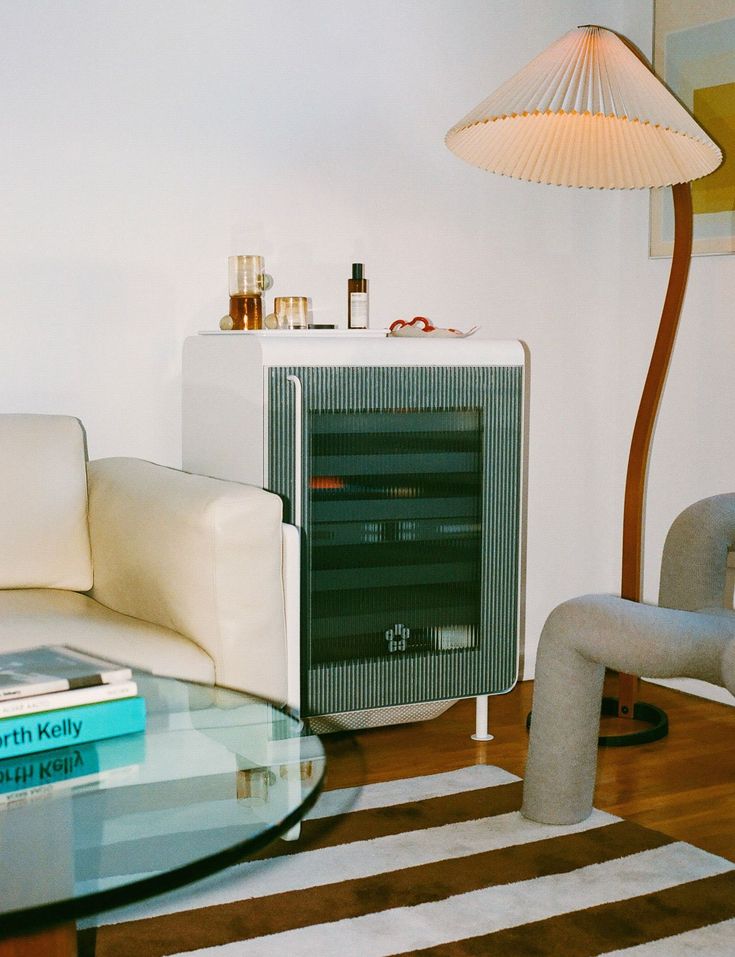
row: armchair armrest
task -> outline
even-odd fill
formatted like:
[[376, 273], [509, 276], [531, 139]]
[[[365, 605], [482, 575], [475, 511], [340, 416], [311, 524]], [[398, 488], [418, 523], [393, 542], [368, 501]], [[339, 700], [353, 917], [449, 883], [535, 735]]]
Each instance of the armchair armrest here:
[[704, 499], [685, 509], [675, 520], [668, 533], [663, 550], [659, 598], [659, 604], [663, 607], [691, 610], [722, 607], [725, 591], [727, 556], [728, 550], [735, 541], [735, 494], [723, 494]]
[[275, 495], [255, 487], [194, 475], [132, 458], [109, 458], [89, 462], [89, 520], [94, 580], [91, 597], [118, 612], [172, 629], [198, 644], [214, 659], [216, 683], [253, 692], [281, 701], [286, 699], [286, 653], [282, 569], [281, 500]]

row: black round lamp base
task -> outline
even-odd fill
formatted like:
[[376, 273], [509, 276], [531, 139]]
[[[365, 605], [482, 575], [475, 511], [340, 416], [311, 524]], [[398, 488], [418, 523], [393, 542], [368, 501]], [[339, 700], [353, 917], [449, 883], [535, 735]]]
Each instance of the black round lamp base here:
[[[605, 735], [599, 735], [598, 742], [599, 747], [621, 747], [639, 745], [660, 740], [668, 734], [668, 719], [666, 713], [655, 705], [639, 701], [634, 704], [633, 720], [647, 723], [649, 727], [621, 734]], [[602, 697], [601, 713], [602, 717], [616, 717], [618, 713], [618, 699], [613, 697]], [[530, 729], [533, 712], [529, 712], [526, 721], [526, 729]]]
[[[644, 744], [660, 740], [668, 734], [668, 719], [666, 713], [655, 705], [639, 701], [634, 704], [633, 720], [648, 723], [648, 727], [622, 734], [599, 735], [598, 743], [600, 747], [621, 747]], [[603, 697], [601, 711], [602, 717], [614, 717], [618, 715], [618, 699], [613, 697]]]

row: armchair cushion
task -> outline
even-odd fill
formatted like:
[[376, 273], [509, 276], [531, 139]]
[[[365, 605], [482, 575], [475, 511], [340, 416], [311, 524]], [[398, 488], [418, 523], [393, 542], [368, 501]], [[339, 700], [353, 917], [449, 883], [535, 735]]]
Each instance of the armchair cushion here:
[[44, 589], [0, 590], [0, 649], [18, 650], [45, 644], [65, 644], [86, 652], [167, 676], [207, 683], [214, 683], [215, 668], [212, 659], [194, 643], [167, 629], [112, 611], [85, 595], [66, 590]]
[[81, 422], [69, 416], [18, 414], [0, 415], [0, 447], [2, 451], [0, 480], [0, 588], [45, 588], [85, 590], [92, 586], [92, 570], [87, 519], [87, 491], [85, 441]]

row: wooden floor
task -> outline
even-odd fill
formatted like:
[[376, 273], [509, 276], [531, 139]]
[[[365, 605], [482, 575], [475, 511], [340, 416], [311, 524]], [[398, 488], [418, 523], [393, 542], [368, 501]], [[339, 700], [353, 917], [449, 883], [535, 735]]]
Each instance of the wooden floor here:
[[[600, 750], [595, 806], [635, 821], [735, 861], [735, 708], [644, 682], [641, 698], [666, 710], [671, 730], [665, 739], [648, 745]], [[521, 683], [509, 694], [491, 699], [490, 728], [496, 739], [484, 744], [471, 740], [474, 723], [474, 700], [461, 701], [433, 721], [324, 737], [329, 760], [327, 787], [334, 788], [448, 770], [475, 764], [494, 764], [523, 777], [527, 744], [525, 718], [531, 707], [532, 682]], [[606, 693], [615, 694], [615, 686], [611, 683]]]

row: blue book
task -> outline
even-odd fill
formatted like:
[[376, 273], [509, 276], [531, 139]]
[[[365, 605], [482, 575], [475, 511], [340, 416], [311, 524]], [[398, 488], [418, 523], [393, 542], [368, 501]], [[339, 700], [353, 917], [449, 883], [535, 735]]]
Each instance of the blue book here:
[[146, 750], [145, 734], [134, 734], [106, 740], [88, 743], [0, 760], [0, 805], [4, 796], [33, 789], [40, 790], [48, 786], [88, 779], [124, 768], [139, 765], [145, 760]]
[[145, 729], [145, 700], [138, 696], [25, 715], [0, 719], [0, 759], [84, 743], [141, 731]]

